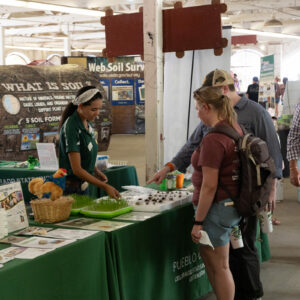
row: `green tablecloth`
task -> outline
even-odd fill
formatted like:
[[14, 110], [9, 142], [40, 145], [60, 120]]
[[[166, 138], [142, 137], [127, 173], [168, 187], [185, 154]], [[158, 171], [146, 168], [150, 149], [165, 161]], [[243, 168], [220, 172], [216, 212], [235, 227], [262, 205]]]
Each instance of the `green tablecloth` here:
[[[28, 190], [28, 184], [33, 178], [38, 177], [43, 177], [44, 179], [48, 176], [52, 175], [55, 172], [52, 170], [44, 170], [36, 169], [30, 170], [26, 168], [20, 168], [14, 167], [15, 162], [5, 161], [0, 161], [0, 185], [9, 183], [17, 181], [21, 182], [22, 189], [24, 198], [27, 203], [33, 198], [36, 198]], [[104, 172], [108, 178], [108, 183], [113, 186], [119, 191], [123, 191], [122, 186], [125, 185], [138, 185], [138, 179], [135, 167], [133, 166], [121, 166], [119, 167], [115, 167], [105, 170]], [[105, 195], [105, 191], [101, 190], [94, 186], [90, 185], [89, 189], [90, 191], [90, 195], [95, 198]]]
[[[33, 260], [22, 260], [16, 259], [6, 263], [0, 271], [0, 299], [7, 300], [93, 300], [106, 300], [110, 299], [107, 278], [107, 270], [112, 268], [107, 266], [108, 261], [105, 244], [105, 235], [102, 231], [94, 235], [50, 252]], [[0, 249], [6, 248], [3, 244], [0, 244]]]
[[[36, 198], [28, 191], [28, 184], [33, 178], [38, 177], [43, 177], [45, 180], [47, 176], [53, 175], [54, 171], [52, 170], [45, 170], [35, 169], [31, 170], [27, 168], [20, 168], [14, 167], [15, 163], [15, 162], [4, 161], [0, 161], [0, 185], [6, 184], [19, 181], [21, 183], [23, 194], [23, 196], [26, 202], [29, 202], [32, 198]], [[12, 165], [9, 168], [8, 165]]]
[[120, 295], [118, 298], [112, 298], [112, 300], [165, 300], [169, 299], [176, 300], [195, 300], [209, 292], [211, 288], [204, 270], [204, 265], [199, 254], [199, 247], [192, 242], [190, 236], [194, 211], [192, 205], [188, 204], [168, 211], [145, 221], [131, 225], [115, 231], [107, 233], [113, 260], [113, 264], [116, 271]]

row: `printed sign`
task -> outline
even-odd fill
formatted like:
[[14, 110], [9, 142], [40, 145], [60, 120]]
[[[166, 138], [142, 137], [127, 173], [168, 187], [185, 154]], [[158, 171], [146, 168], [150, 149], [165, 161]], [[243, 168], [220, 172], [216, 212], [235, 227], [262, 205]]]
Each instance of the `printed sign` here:
[[25, 205], [21, 186], [20, 182], [17, 182], [9, 184], [0, 186], [0, 201], [1, 209], [6, 209], [8, 228], [8, 233], [28, 227], [28, 222]]
[[[63, 110], [68, 103], [75, 98], [77, 91], [84, 86], [89, 85], [94, 85], [105, 94], [105, 90], [102, 88], [98, 74], [90, 72], [83, 68], [76, 65], [50, 66], [27, 66], [16, 65], [12, 66], [0, 66], [0, 113], [1, 117], [0, 124], [0, 160], [15, 160], [22, 161], [27, 160], [29, 155], [37, 156], [36, 149], [36, 143], [45, 142], [51, 142], [58, 146], [59, 136], [59, 124]], [[106, 97], [102, 104], [102, 108], [99, 116], [94, 123], [95, 131], [100, 133], [103, 130], [108, 133], [103, 143], [100, 139], [101, 135], [98, 133], [98, 139], [99, 151], [103, 150], [107, 150], [110, 138], [111, 122], [111, 106]]]

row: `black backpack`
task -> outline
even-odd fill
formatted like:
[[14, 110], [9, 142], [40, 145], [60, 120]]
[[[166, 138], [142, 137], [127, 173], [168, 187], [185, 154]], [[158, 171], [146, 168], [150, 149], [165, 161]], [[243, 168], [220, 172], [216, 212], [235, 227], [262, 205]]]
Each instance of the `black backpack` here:
[[273, 179], [275, 176], [275, 167], [273, 159], [270, 156], [266, 142], [250, 133], [246, 133], [245, 129], [241, 126], [243, 133], [242, 137], [231, 126], [223, 125], [218, 125], [210, 129], [209, 133], [221, 133], [233, 139], [236, 143], [240, 160], [240, 176], [239, 193], [237, 197], [234, 197], [219, 180], [219, 184], [228, 194], [233, 201], [238, 212], [242, 217], [247, 217], [255, 215], [266, 206], [270, 195], [273, 183]]

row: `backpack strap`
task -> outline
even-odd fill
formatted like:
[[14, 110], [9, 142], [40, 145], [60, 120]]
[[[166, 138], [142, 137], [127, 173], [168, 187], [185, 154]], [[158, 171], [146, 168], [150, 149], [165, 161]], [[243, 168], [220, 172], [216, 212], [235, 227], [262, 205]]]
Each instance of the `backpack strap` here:
[[[216, 126], [211, 128], [208, 133], [220, 133], [225, 135], [231, 138], [237, 143], [240, 137], [239, 133], [233, 128], [231, 126], [222, 124], [223, 125], [216, 125]], [[244, 130], [246, 130], [241, 126], [244, 135]]]

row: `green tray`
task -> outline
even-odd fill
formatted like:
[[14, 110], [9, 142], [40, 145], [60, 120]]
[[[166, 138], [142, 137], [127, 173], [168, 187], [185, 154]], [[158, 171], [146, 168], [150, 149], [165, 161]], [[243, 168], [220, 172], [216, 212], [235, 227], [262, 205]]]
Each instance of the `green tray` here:
[[71, 215], [78, 215], [80, 213], [81, 209], [82, 208], [75, 208], [77, 209], [72, 209], [71, 211]]
[[128, 213], [129, 212], [133, 210], [133, 206], [129, 206], [117, 210], [111, 211], [95, 211], [87, 210], [84, 208], [81, 209], [80, 212], [82, 214], [89, 217], [96, 218], [103, 218], [108, 219], [113, 218], [122, 214]]

